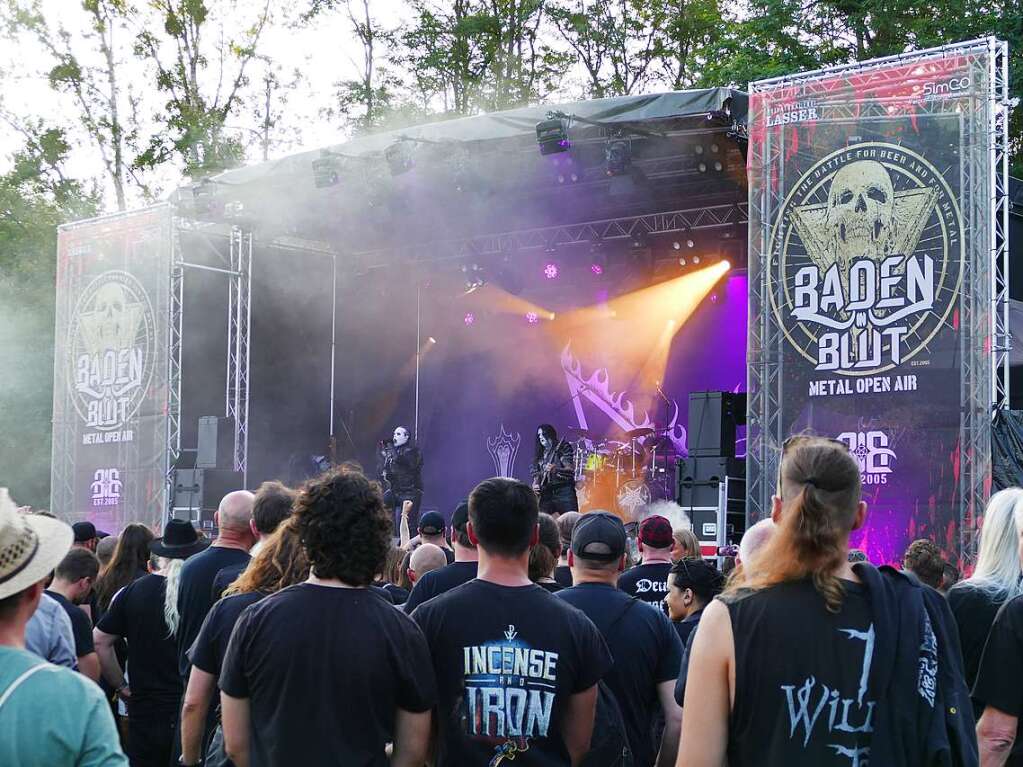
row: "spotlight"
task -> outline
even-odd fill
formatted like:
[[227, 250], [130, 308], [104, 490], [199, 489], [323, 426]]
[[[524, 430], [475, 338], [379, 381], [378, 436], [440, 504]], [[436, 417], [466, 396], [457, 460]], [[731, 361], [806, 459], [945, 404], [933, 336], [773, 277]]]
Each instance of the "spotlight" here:
[[716, 304], [719, 300], [719, 295], [716, 291], [712, 293], [711, 292], [710, 299], [711, 303], [715, 303]]
[[312, 161], [312, 166], [314, 181], [315, 188], [324, 188], [334, 186], [339, 183], [340, 167], [339, 159], [328, 150], [321, 150], [319, 158]]
[[672, 246], [674, 250], [680, 250], [682, 246], [680, 242], [676, 241], [673, 241]]
[[708, 167], [706, 163], [701, 161], [698, 165], [698, 169], [700, 173], [704, 173], [707, 171]]
[[719, 161], [715, 161], [713, 165], [715, 171], [720, 172], [723, 170], [723, 164]]
[[483, 270], [479, 264], [473, 263], [462, 264], [461, 270], [465, 278], [465, 293], [469, 294], [483, 287], [486, 283]]
[[396, 142], [385, 149], [384, 155], [392, 176], [397, 176], [407, 172], [413, 168], [415, 164], [414, 159], [414, 142], [405, 139], [401, 139]]
[[731, 265], [730, 261], [726, 259], [722, 261], [725, 271], [727, 271], [731, 269]]
[[684, 267], [687, 266], [687, 260], [684, 256], [679, 258], [679, 262], [680, 266]]
[[429, 337], [428, 340], [429, 344], [433, 345], [437, 343], [436, 339], [433, 337]]
[[699, 265], [701, 261], [700, 256], [696, 255], [695, 254], [692, 258], [692, 263], [695, 265]]
[[687, 248], [691, 249], [695, 247], [695, 242], [692, 238], [688, 238], [685, 242]]
[[530, 311], [525, 316], [527, 323], [533, 325], [538, 324], [539, 320], [539, 316], [536, 312]]
[[627, 169], [631, 160], [631, 147], [628, 141], [621, 139], [615, 139], [608, 142], [605, 148], [606, 171], [606, 175], [611, 176], [622, 175]]
[[556, 318], [556, 314], [552, 312], [552, 313], [549, 314], [549, 320], [554, 321]]
[[591, 265], [591, 271], [594, 275], [599, 276], [604, 273], [604, 266], [600, 263], [595, 260]]
[[463, 321], [466, 326], [470, 326], [474, 324], [476, 319], [474, 313], [468, 311], [464, 316]]
[[544, 275], [547, 280], [555, 280], [559, 275], [559, 266], [554, 262], [547, 262], [544, 267]]
[[552, 117], [536, 124], [537, 141], [541, 155], [549, 155], [568, 151], [570, 144], [565, 121], [559, 118]]

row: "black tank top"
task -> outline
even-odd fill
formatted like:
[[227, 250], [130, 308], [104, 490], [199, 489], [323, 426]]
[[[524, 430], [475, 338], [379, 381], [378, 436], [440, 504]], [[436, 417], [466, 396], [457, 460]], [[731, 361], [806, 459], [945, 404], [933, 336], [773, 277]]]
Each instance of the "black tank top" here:
[[868, 764], [876, 694], [867, 685], [875, 638], [872, 613], [864, 586], [844, 580], [845, 596], [840, 612], [830, 613], [810, 580], [784, 584], [728, 599], [735, 649], [735, 699], [729, 727], [728, 760], [730, 767], [809, 766], [859, 767]]

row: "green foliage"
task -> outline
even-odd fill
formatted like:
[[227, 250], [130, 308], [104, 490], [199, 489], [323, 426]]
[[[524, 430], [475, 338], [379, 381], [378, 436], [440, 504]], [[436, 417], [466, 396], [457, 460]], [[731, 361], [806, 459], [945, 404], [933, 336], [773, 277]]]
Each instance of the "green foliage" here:
[[16, 501], [42, 508], [49, 506], [50, 442], [52, 403], [55, 257], [58, 225], [97, 213], [99, 201], [96, 191], [64, 177], [61, 171], [69, 146], [62, 132], [37, 124], [24, 128], [25, 147], [13, 157], [13, 168], [0, 178], [0, 393], [0, 485], [9, 485]]

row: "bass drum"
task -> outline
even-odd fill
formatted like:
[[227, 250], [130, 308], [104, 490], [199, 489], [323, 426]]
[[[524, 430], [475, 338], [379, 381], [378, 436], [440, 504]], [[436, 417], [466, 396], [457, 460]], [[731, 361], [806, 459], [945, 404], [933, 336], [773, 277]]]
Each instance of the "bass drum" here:
[[650, 487], [642, 479], [631, 479], [622, 483], [617, 489], [615, 500], [616, 504], [615, 511], [625, 522], [635, 521], [638, 513], [653, 501]]

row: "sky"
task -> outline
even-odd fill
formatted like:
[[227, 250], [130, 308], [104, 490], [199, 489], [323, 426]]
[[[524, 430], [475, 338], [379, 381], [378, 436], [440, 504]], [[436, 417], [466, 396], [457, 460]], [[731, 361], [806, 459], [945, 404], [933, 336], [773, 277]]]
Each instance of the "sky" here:
[[[290, 73], [298, 69], [303, 76], [296, 91], [291, 94], [285, 116], [287, 142], [272, 149], [271, 158], [336, 142], [347, 136], [344, 126], [319, 115], [321, 108], [329, 104], [334, 81], [357, 76], [358, 67], [354, 60], [361, 56], [361, 48], [352, 31], [346, 14], [341, 10], [322, 15], [315, 23], [299, 29], [289, 29], [280, 24], [270, 26], [265, 32], [261, 47], [281, 66], [281, 79], [290, 79]], [[0, 106], [19, 116], [39, 117], [49, 122], [57, 120], [73, 128], [74, 145], [67, 168], [72, 177], [89, 178], [100, 176], [103, 171], [98, 151], [73, 122], [77, 110], [69, 107], [71, 97], [53, 92], [44, 76], [53, 61], [35, 40], [24, 36], [17, 45], [0, 47]], [[47, 19], [59, 19], [75, 40], [80, 41], [82, 32], [88, 29], [87, 19], [78, 0], [40, 0]], [[385, 26], [397, 25], [408, 18], [407, 5], [399, 0], [372, 0], [372, 12]], [[6, 124], [0, 122], [0, 174], [11, 167], [11, 153], [22, 146], [21, 137]], [[162, 197], [170, 192], [181, 178], [178, 168], [165, 168], [156, 180]], [[231, 6], [243, 11], [252, 7], [251, 0], [217, 0], [219, 8]], [[126, 65], [138, 80], [144, 77], [143, 65], [127, 54]], [[146, 111], [150, 115], [159, 105], [159, 99], [150, 94]], [[252, 147], [250, 154], [253, 160], [258, 159], [258, 147]], [[246, 126], [245, 116], [231, 121]], [[301, 8], [306, 0], [298, 0], [291, 8]], [[259, 68], [250, 71], [257, 77]]]

